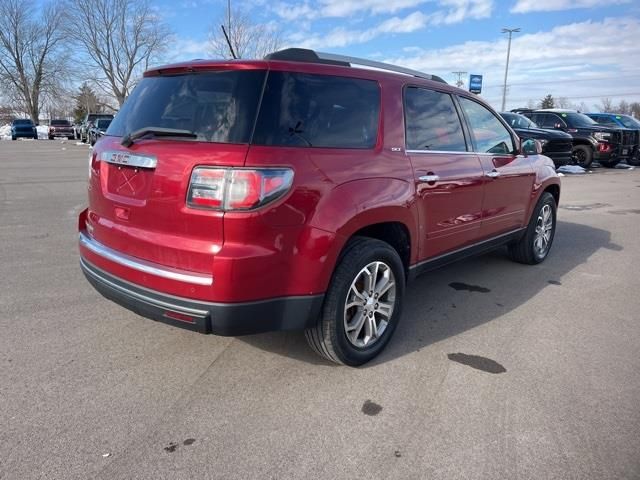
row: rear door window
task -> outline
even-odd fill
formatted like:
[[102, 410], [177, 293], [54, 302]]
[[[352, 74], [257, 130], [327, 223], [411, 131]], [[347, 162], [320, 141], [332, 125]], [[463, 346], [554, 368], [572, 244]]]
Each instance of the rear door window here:
[[234, 70], [226, 71], [153, 76], [143, 78], [112, 122], [107, 131], [107, 135], [122, 136], [146, 127], [155, 127], [187, 130], [194, 133], [197, 141], [228, 143], [248, 143], [255, 120], [258, 103], [266, 72], [262, 70]]
[[406, 146], [407, 150], [444, 151], [468, 151], [460, 120], [452, 99], [449, 94], [417, 87], [407, 87], [404, 93], [405, 122], [406, 136]]
[[459, 97], [461, 105], [468, 120], [475, 142], [476, 151], [480, 153], [503, 154], [514, 153], [515, 147], [511, 135], [507, 128], [498, 119], [492, 112], [482, 105], [464, 97]]
[[257, 145], [280, 146], [346, 148], [357, 148], [368, 149], [374, 147], [377, 139], [380, 107], [380, 88], [376, 81], [324, 75], [273, 71], [269, 74], [252, 142]]
[[544, 128], [554, 128], [555, 123], [557, 123], [556, 118], [554, 115], [543, 113], [534, 114], [533, 121], [541, 127]]

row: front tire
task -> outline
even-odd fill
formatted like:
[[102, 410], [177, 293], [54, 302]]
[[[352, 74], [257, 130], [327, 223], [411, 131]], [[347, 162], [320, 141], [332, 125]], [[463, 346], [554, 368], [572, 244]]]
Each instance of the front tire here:
[[396, 250], [386, 243], [379, 240], [362, 237], [356, 237], [348, 242], [335, 270], [323, 304], [322, 314], [316, 325], [306, 330], [305, 335], [309, 344], [318, 354], [335, 363], [353, 366], [359, 366], [373, 359], [383, 350], [391, 338], [400, 318], [405, 285], [405, 271], [401, 260]]
[[577, 145], [573, 147], [572, 154], [573, 161], [578, 165], [584, 168], [588, 168], [591, 164], [593, 160], [593, 150], [589, 147], [585, 145]]
[[534, 210], [524, 235], [519, 240], [508, 247], [509, 255], [511, 259], [517, 262], [531, 265], [540, 263], [545, 260], [550, 250], [555, 235], [557, 211], [557, 206], [554, 197], [548, 192], [544, 192], [538, 202]]

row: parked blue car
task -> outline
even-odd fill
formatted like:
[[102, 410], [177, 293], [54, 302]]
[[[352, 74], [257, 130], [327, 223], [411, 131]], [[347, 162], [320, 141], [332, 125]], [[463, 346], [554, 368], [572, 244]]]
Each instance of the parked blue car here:
[[587, 113], [585, 114], [600, 124], [611, 127], [625, 130], [624, 137], [625, 148], [629, 149], [628, 163], [635, 165], [640, 164], [640, 121], [628, 115], [609, 113]]
[[13, 141], [20, 137], [38, 139], [38, 134], [36, 128], [31, 119], [14, 119], [11, 125], [11, 136]]

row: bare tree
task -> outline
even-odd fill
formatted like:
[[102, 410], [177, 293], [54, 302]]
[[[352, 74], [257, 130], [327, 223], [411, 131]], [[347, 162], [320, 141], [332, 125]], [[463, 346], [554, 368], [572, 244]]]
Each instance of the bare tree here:
[[0, 79], [4, 85], [3, 94], [15, 99], [34, 122], [38, 124], [43, 98], [48, 94], [52, 96], [66, 77], [67, 60], [63, 47], [65, 39], [62, 27], [63, 11], [62, 5], [56, 2], [46, 3], [40, 13], [35, 11], [34, 3], [27, 0], [0, 0]]
[[619, 104], [615, 110], [616, 113], [624, 114], [627, 115], [631, 113], [631, 110], [630, 105], [627, 101], [623, 100], [621, 100]]
[[577, 111], [582, 112], [587, 112], [591, 110], [586, 102], [582, 101], [577, 107]]
[[536, 108], [536, 104], [535, 100], [531, 99], [529, 99], [527, 103], [527, 108], [532, 110]]
[[613, 109], [613, 101], [609, 98], [603, 98], [602, 97], [601, 102], [599, 107], [602, 112], [611, 112]]
[[[215, 21], [210, 34], [210, 50], [213, 55], [219, 58], [229, 59], [234, 57], [239, 58], [262, 58], [268, 53], [278, 50], [282, 44], [280, 32], [274, 25], [254, 23], [248, 11], [235, 7], [229, 11], [228, 6], [224, 13]], [[228, 36], [229, 42], [225, 37], [223, 26]], [[229, 46], [233, 49], [233, 54]]]
[[574, 104], [566, 97], [558, 97], [555, 102], [557, 107], [559, 108], [570, 109], [576, 109]]
[[129, 94], [141, 74], [166, 48], [170, 34], [168, 27], [157, 16], [147, 0], [71, 0], [70, 9], [72, 20], [68, 26], [68, 33], [81, 46], [88, 57], [95, 73], [92, 79], [99, 87], [113, 95], [120, 107]]

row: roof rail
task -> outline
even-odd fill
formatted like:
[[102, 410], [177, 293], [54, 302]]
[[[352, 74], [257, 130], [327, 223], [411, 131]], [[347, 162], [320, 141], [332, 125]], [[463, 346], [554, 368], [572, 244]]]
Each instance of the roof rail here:
[[316, 63], [345, 66], [359, 65], [392, 72], [399, 73], [447, 84], [441, 77], [402, 67], [386, 63], [369, 60], [356, 57], [352, 57], [329, 53], [317, 52], [309, 49], [295, 48], [290, 48], [271, 53], [265, 56], [265, 60], [277, 60]]

